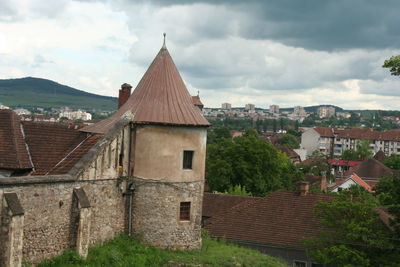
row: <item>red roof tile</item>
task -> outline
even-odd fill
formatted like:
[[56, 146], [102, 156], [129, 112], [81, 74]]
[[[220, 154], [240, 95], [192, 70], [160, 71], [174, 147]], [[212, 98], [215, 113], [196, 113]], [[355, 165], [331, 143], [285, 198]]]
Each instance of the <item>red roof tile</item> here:
[[240, 203], [247, 201], [253, 201], [261, 198], [258, 197], [240, 196], [224, 194], [204, 193], [203, 204], [203, 216], [207, 216], [212, 217], [216, 216], [216, 215], [227, 211]]
[[204, 107], [203, 103], [201, 101], [199, 96], [198, 95], [196, 96], [192, 96], [192, 102], [195, 106]]
[[[87, 144], [88, 140], [93, 141], [93, 137], [88, 139], [88, 134], [62, 124], [54, 123], [50, 123], [28, 122], [26, 121], [22, 123], [25, 133], [25, 139], [30, 151], [35, 170], [32, 174], [33, 175], [60, 174], [67, 173], [69, 170], [79, 159], [76, 158], [78, 154], [82, 152]], [[77, 146], [83, 146], [80, 148]]]
[[323, 137], [334, 137], [333, 132], [333, 128], [327, 127], [321, 127], [315, 126], [317, 127], [312, 128], [316, 131]]
[[328, 159], [327, 161], [329, 165], [334, 166], [343, 166], [352, 167], [357, 165], [362, 162], [360, 161], [343, 160], [335, 159]]
[[335, 185], [330, 189], [332, 190], [338, 187], [347, 181], [351, 179], [352, 180], [357, 184], [362, 187], [369, 192], [373, 192], [372, 187], [366, 182], [357, 175], [358, 174], [353, 173], [353, 174], [346, 178], [342, 179], [337, 179], [336, 185]]
[[29, 154], [25, 144], [21, 127], [18, 115], [14, 111], [6, 109], [0, 111], [0, 168], [7, 169], [29, 169], [33, 167], [29, 158]]
[[100, 133], [106, 133], [126, 112], [131, 111], [133, 123], [146, 124], [160, 124], [190, 126], [210, 126], [209, 122], [205, 119], [199, 109], [193, 104], [192, 99], [167, 49], [163, 46], [153, 61], [134, 91], [127, 101], [114, 115], [109, 118], [92, 125], [86, 127], [80, 130], [87, 132]]
[[[301, 196], [297, 193], [279, 190], [267, 196], [254, 201], [248, 201], [238, 204], [228, 211], [208, 220], [209, 224], [204, 227], [214, 236], [237, 240], [278, 245], [296, 247], [304, 247], [303, 240], [316, 234], [320, 231], [320, 226], [318, 218], [314, 216], [314, 207], [317, 201], [330, 201], [335, 196], [323, 194], [309, 194], [305, 196]], [[208, 211], [202, 211], [207, 213]]]

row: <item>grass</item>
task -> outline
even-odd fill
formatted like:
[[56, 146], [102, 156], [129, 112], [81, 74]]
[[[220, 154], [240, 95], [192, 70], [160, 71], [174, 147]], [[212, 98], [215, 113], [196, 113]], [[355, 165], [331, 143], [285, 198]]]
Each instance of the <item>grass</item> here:
[[223, 241], [218, 241], [207, 236], [203, 237], [203, 245], [201, 249], [188, 251], [180, 251], [164, 250], [143, 245], [137, 239], [123, 235], [110, 241], [103, 245], [94, 247], [90, 249], [87, 259], [82, 261], [74, 251], [68, 251], [54, 258], [45, 261], [38, 265], [39, 267], [72, 266], [94, 266], [98, 267], [105, 266], [136, 267], [149, 266], [153, 267], [158, 266], [164, 266], [168, 267], [183, 266], [244, 266], [283, 267], [287, 265], [280, 260], [258, 252], [259, 251], [241, 248]]

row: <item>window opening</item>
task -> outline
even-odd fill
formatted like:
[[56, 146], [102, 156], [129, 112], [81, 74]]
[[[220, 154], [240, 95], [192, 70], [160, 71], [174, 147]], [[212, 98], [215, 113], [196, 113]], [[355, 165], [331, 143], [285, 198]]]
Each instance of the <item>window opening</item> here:
[[190, 212], [191, 202], [180, 202], [180, 220], [183, 221], [190, 221]]

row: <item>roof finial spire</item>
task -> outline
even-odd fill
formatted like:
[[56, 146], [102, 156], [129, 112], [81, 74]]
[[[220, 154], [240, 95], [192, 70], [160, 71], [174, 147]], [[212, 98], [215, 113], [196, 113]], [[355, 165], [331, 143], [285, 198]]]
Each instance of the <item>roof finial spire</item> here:
[[163, 34], [164, 38], [163, 43], [163, 47], [161, 47], [166, 49], [166, 33], [164, 32]]
[[199, 96], [199, 89], [197, 92], [197, 96]]

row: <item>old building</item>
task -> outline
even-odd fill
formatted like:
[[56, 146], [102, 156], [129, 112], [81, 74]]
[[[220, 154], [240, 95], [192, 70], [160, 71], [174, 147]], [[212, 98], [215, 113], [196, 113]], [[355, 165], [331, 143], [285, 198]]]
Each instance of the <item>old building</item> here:
[[[0, 198], [2, 205], [0, 212], [0, 256], [1, 266], [20, 266], [23, 260], [35, 263], [58, 254], [67, 249], [76, 249], [81, 256], [85, 257], [90, 246], [101, 243], [123, 232], [139, 234], [146, 243], [157, 247], [173, 249], [191, 249], [201, 247], [201, 212], [204, 182], [206, 135], [209, 124], [195, 105], [167, 49], [165, 43], [131, 95], [129, 85], [123, 84], [119, 110], [112, 116], [98, 123], [79, 129], [52, 124], [19, 121], [8, 113], [10, 127], [4, 126], [0, 119], [0, 139], [9, 140], [6, 146], [0, 141], [0, 169], [4, 177], [0, 179]], [[6, 161], [9, 157], [15, 161]]]

